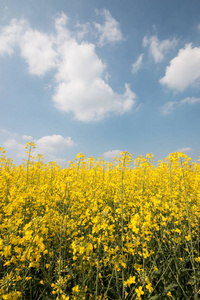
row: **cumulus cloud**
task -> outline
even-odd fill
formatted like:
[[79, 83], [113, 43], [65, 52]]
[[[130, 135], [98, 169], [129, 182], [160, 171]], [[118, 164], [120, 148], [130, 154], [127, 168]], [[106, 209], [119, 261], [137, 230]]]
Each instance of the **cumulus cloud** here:
[[[7, 139], [3, 142], [3, 146], [4, 148], [12, 153], [14, 150], [14, 156], [24, 159], [25, 159], [26, 155], [26, 151], [24, 143], [20, 141], [21, 139], [30, 141], [31, 139], [36, 145], [36, 149], [32, 150], [32, 154], [34, 157], [38, 154], [42, 154], [44, 157], [45, 161], [55, 161], [58, 163], [63, 165], [67, 161], [64, 159], [58, 158], [57, 155], [69, 147], [74, 146], [76, 145], [74, 141], [69, 137], [64, 137], [61, 135], [56, 135], [56, 134], [48, 136], [44, 136], [38, 139], [34, 139], [30, 136], [26, 135], [22, 135], [22, 136], [14, 134], [17, 138], [11, 138]], [[12, 135], [12, 133], [9, 134]]]
[[72, 112], [77, 120], [86, 122], [93, 121], [98, 121], [106, 117], [110, 116], [111, 113], [122, 114], [130, 110], [135, 102], [136, 95], [130, 90], [129, 85], [125, 84], [125, 94], [120, 94], [114, 93], [112, 89], [105, 81], [100, 78], [95, 78], [90, 82], [86, 82], [83, 80], [75, 80], [68, 83], [62, 81], [58, 86], [56, 92], [53, 99], [56, 107], [62, 111], [68, 112]]
[[[87, 42], [78, 43], [74, 38], [70, 36], [62, 44], [58, 44], [58, 51], [60, 55], [60, 62], [58, 65], [57, 75], [55, 76], [57, 84], [55, 90], [53, 101], [57, 109], [68, 113], [72, 113], [77, 120], [88, 122], [91, 121], [98, 121], [108, 116], [112, 113], [121, 114], [131, 109], [135, 103], [136, 95], [131, 90], [128, 84], [125, 84], [125, 92], [122, 94], [115, 93], [109, 85], [104, 81], [104, 73], [106, 69], [106, 65], [102, 61], [97, 55], [95, 51], [95, 45]], [[62, 30], [60, 27], [60, 32], [65, 32], [65, 26]]]
[[160, 108], [161, 114], [166, 115], [172, 113], [175, 108], [181, 107], [186, 104], [190, 105], [194, 105], [195, 104], [200, 103], [200, 98], [192, 97], [189, 97], [185, 98], [180, 101], [170, 101], [166, 103]]
[[108, 151], [103, 153], [103, 157], [108, 158], [110, 158], [119, 157], [122, 151], [120, 150], [110, 150], [112, 151]]
[[[11, 32], [3, 46], [0, 54], [6, 53], [12, 54], [14, 45], [18, 45], [20, 49], [22, 58], [27, 62], [29, 73], [38, 76], [43, 75], [54, 68], [53, 87], [54, 90], [52, 100], [56, 108], [67, 113], [71, 113], [77, 120], [88, 122], [93, 121], [98, 121], [113, 114], [122, 114], [132, 109], [135, 103], [136, 96], [131, 90], [129, 85], [125, 82], [125, 91], [121, 95], [113, 91], [112, 87], [108, 85], [104, 79], [106, 76], [106, 66], [96, 53], [94, 44], [87, 41], [78, 42], [77, 38], [77, 34], [75, 34], [68, 29], [68, 18], [63, 12], [55, 20], [55, 34], [47, 34], [31, 28], [28, 22], [13, 20], [9, 26], [2, 28], [0, 35], [0, 41], [4, 40], [5, 32]], [[97, 12], [105, 17], [105, 22], [103, 25], [97, 24], [95, 25], [100, 34], [100, 38], [99, 43], [102, 45], [106, 43], [116, 41], [122, 38], [118, 23], [107, 10]]]
[[20, 142], [19, 144], [16, 139], [9, 139], [3, 142], [3, 146], [7, 148], [14, 148], [21, 149], [22, 144], [21, 146]]
[[146, 35], [143, 40], [143, 47], [145, 47], [149, 46], [149, 52], [150, 54], [153, 58], [155, 62], [155, 63], [159, 63], [163, 61], [165, 57], [164, 55], [171, 49], [175, 47], [177, 45], [177, 41], [175, 38], [171, 40], [169, 39], [168, 39], [161, 41], [160, 42], [157, 36], [151, 36], [149, 39]]
[[14, 50], [14, 47], [19, 44], [21, 38], [24, 32], [24, 28], [27, 27], [27, 23], [25, 20], [21, 20], [19, 21], [15, 19], [13, 19], [10, 24], [10, 25], [2, 27], [0, 27], [0, 55], [6, 54], [10, 55], [13, 54]]
[[187, 88], [188, 87], [192, 85], [198, 80], [200, 79], [200, 48], [196, 47], [193, 48], [191, 43], [186, 45], [184, 49], [180, 49], [178, 54], [175, 58], [170, 61], [170, 65], [166, 67], [165, 76], [159, 80], [160, 83], [167, 86], [167, 87], [176, 91], [181, 92]]
[[75, 145], [76, 144], [72, 141], [71, 137], [64, 138], [62, 135], [57, 135], [56, 134], [49, 136], [45, 136], [35, 141], [38, 151], [45, 152], [55, 152], [59, 150], [61, 150], [65, 147], [67, 147]]
[[113, 18], [108, 10], [105, 9], [101, 11], [100, 10], [96, 10], [96, 12], [98, 15], [102, 15], [105, 19], [105, 21], [103, 25], [98, 23], [94, 23], [96, 28], [100, 34], [99, 41], [99, 45], [102, 46], [103, 46], [108, 43], [112, 42], [116, 42], [122, 40], [122, 34], [120, 28], [119, 23]]
[[134, 64], [132, 64], [132, 73], [135, 73], [140, 69], [143, 58], [143, 54], [141, 54], [138, 58]]
[[38, 75], [39, 76], [44, 74], [51, 69], [56, 67], [56, 62], [57, 54], [55, 50], [53, 48], [53, 38], [50, 36], [46, 34], [40, 32], [36, 30], [27, 30], [20, 40], [21, 56], [25, 59], [28, 64], [29, 68], [29, 73], [34, 75]]
[[15, 153], [17, 157], [24, 158], [25, 156], [25, 148], [24, 144], [23, 144], [19, 142], [15, 139], [8, 139], [3, 142], [3, 147], [7, 150], [15, 150]]

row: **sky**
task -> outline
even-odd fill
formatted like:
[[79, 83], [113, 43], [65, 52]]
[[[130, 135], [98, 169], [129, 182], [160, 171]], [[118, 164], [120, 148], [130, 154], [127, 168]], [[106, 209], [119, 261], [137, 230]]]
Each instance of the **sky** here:
[[121, 152], [128, 151], [135, 160], [140, 155], [144, 156], [148, 153], [153, 153], [156, 161], [163, 160], [172, 152], [182, 151], [197, 163], [200, 153], [200, 0], [67, 0], [19, 0], [0, 0], [0, 146], [5, 148], [7, 157], [11, 157], [16, 164], [21, 164], [25, 158], [25, 143], [33, 142], [37, 145], [33, 154], [43, 154], [45, 162], [55, 161], [64, 168], [78, 153], [82, 153], [87, 157], [102, 157], [109, 162], [113, 156], [119, 156]]

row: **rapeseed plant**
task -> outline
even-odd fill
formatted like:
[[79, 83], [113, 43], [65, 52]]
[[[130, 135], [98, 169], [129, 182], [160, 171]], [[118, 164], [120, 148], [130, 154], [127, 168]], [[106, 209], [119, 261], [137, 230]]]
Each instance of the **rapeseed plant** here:
[[9, 300], [14, 299], [63, 299], [67, 300], [84, 299], [129, 299], [198, 299], [200, 287], [200, 249], [199, 245], [200, 229], [200, 164], [192, 162], [184, 153], [172, 153], [163, 161], [159, 161], [157, 166], [154, 165], [154, 156], [148, 153], [145, 157], [139, 156], [131, 166], [131, 155], [127, 152], [121, 153], [121, 157], [109, 163], [100, 158], [96, 161], [91, 157], [87, 159], [80, 153], [68, 167], [63, 169], [54, 162], [44, 164], [42, 155], [32, 156], [33, 143], [27, 143], [27, 158], [21, 166], [15, 166], [11, 159], [6, 159], [5, 150], [1, 147], [0, 171], [0, 298]]

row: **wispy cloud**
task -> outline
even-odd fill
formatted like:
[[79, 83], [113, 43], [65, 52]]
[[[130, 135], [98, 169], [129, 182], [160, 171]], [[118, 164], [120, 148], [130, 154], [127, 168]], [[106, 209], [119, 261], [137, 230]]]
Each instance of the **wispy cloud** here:
[[22, 138], [23, 139], [27, 141], [28, 139], [28, 141], [32, 141], [33, 139], [33, 137], [28, 135], [23, 135]]
[[167, 87], [176, 91], [180, 92], [184, 91], [187, 87], [192, 86], [196, 81], [200, 79], [200, 48], [196, 47], [193, 48], [191, 43], [186, 45], [184, 49], [180, 49], [178, 54], [175, 58], [170, 61], [170, 65], [166, 67], [165, 75], [164, 77], [160, 79], [160, 83], [167, 86]]
[[184, 152], [182, 153], [191, 152], [194, 150], [190, 147], [184, 147], [179, 149], [178, 148], [177, 152]]
[[13, 137], [17, 136], [17, 133], [13, 133], [10, 131], [6, 129], [2, 128], [0, 129], [0, 133], [1, 133], [7, 137], [9, 137], [7, 136]]
[[[55, 33], [47, 34], [31, 28], [27, 21], [21, 20], [13, 20], [10, 25], [1, 29], [0, 38], [3, 41], [0, 46], [0, 54], [12, 54], [16, 45], [20, 48], [22, 58], [27, 62], [28, 68], [28, 72], [33, 75], [40, 76], [44, 75], [54, 69], [53, 82], [53, 91], [52, 100], [56, 108], [64, 112], [72, 114], [76, 120], [87, 122], [98, 121], [113, 114], [119, 115], [131, 110], [136, 101], [136, 96], [127, 83], [124, 84], [124, 93], [120, 94], [114, 92], [111, 86], [105, 81], [106, 67], [95, 51], [95, 44], [91, 43], [86, 40], [81, 42], [77, 41], [77, 34], [69, 30], [68, 25], [68, 18], [63, 12], [55, 20]], [[121, 40], [122, 36], [118, 23], [107, 10], [96, 12], [105, 16], [105, 21], [103, 25], [97, 24], [95, 25], [100, 35], [99, 43], [102, 46], [107, 43]]]
[[177, 44], [177, 39], [171, 39], [173, 40], [168, 39], [161, 41], [159, 41], [158, 37], [155, 35], [148, 38], [146, 35], [143, 39], [143, 47], [145, 47], [149, 46], [149, 52], [150, 54], [153, 58], [155, 62], [155, 63], [159, 63], [163, 61], [165, 57], [165, 55], [170, 49], [174, 48]]
[[102, 15], [105, 19], [105, 20], [104, 24], [94, 23], [96, 28], [100, 34], [99, 41], [98, 45], [103, 46], [108, 43], [113, 42], [121, 41], [122, 39], [122, 34], [121, 32], [119, 23], [113, 18], [108, 10], [104, 9], [102, 10], [96, 10], [97, 15]]
[[161, 107], [160, 106], [160, 110], [161, 114], [166, 115], [172, 113], [175, 108], [181, 107], [186, 104], [190, 105], [194, 105], [195, 104], [200, 103], [200, 98], [190, 97], [186, 97], [188, 98], [185, 98], [180, 101], [170, 101], [166, 103]]
[[143, 54], [141, 54], [137, 59], [135, 63], [133, 64], [132, 65], [132, 73], [137, 73], [141, 66], [143, 58]]
[[92, 34], [93, 33], [95, 36], [95, 33], [93, 32], [92, 31], [93, 28], [92, 27], [90, 22], [87, 22], [83, 24], [78, 23], [78, 25], [77, 23], [75, 27], [76, 31], [76, 37], [78, 41], [80, 41], [84, 40], [84, 39], [88, 34]]

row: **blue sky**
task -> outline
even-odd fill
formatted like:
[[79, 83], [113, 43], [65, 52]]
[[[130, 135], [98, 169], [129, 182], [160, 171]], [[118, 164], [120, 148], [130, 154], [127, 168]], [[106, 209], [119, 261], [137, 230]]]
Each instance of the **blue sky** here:
[[55, 161], [63, 167], [81, 151], [87, 157], [92, 156], [96, 159], [101, 156], [108, 161], [122, 151], [129, 151], [134, 159], [139, 155], [154, 154], [156, 160], [163, 159], [171, 152], [182, 151], [197, 162], [200, 152], [200, 0], [128, 0], [124, 1], [116, 0], [56, 0], [19, 0], [21, 1], [1, 0], [0, 7], [0, 145], [6, 149], [7, 155], [18, 164], [25, 158], [25, 144], [30, 141], [34, 141], [38, 147], [34, 154], [42, 153], [46, 161]]

